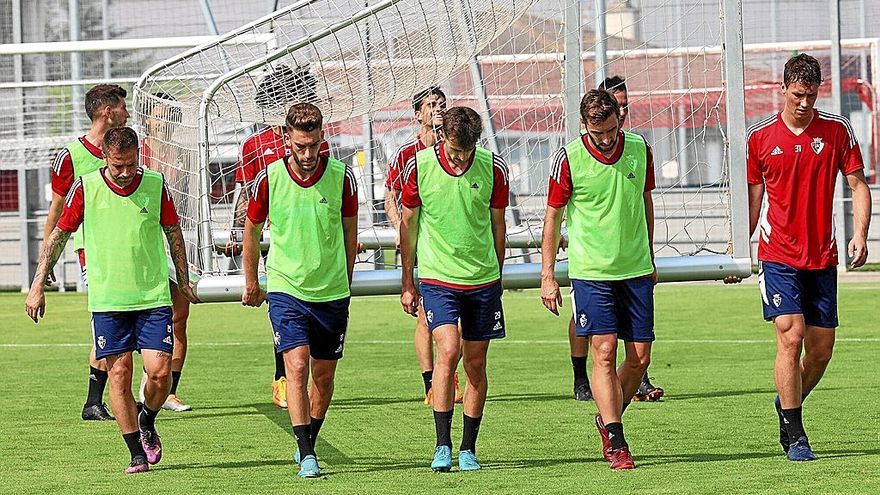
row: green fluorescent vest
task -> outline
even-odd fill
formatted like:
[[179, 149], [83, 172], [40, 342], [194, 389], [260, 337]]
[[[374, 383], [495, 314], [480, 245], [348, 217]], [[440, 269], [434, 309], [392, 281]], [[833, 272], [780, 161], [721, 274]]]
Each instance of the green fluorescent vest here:
[[567, 206], [567, 223], [569, 239], [569, 276], [574, 279], [591, 280], [622, 280], [646, 275], [653, 272], [646, 220], [644, 197], [647, 161], [647, 148], [643, 137], [624, 131], [624, 151], [616, 163], [608, 165], [598, 161], [589, 153], [580, 137], [565, 146], [573, 187], [572, 194]]
[[492, 230], [490, 203], [494, 181], [492, 152], [476, 147], [473, 163], [460, 177], [452, 176], [443, 169], [433, 147], [416, 153], [416, 162], [418, 189], [421, 201], [417, 250], [419, 278], [437, 280], [449, 283], [465, 285], [477, 285], [491, 282], [501, 278]]
[[282, 292], [308, 302], [324, 302], [341, 299], [350, 295], [341, 211], [345, 176], [345, 163], [329, 158], [322, 176], [316, 183], [308, 187], [302, 187], [294, 181], [283, 159], [274, 162], [267, 167], [269, 194], [269, 219], [271, 226], [270, 247], [267, 262], [267, 288], [269, 292]]
[[[95, 157], [81, 142], [78, 138], [65, 146], [69, 153], [74, 172], [74, 180], [100, 169], [104, 166], [104, 159]], [[83, 249], [84, 245], [82, 230], [81, 229], [73, 234], [73, 242], [74, 250], [78, 250]]]
[[85, 209], [82, 227], [86, 249], [89, 284], [88, 304], [90, 312], [130, 311], [156, 308], [171, 305], [168, 275], [168, 266], [160, 218], [163, 181], [161, 174], [143, 169], [143, 176], [137, 189], [127, 197], [114, 192], [105, 182], [100, 170], [82, 176]]

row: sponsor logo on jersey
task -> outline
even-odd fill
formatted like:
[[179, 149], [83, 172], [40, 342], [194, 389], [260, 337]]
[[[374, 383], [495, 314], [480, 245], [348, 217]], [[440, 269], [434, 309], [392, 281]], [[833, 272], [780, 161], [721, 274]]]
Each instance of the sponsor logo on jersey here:
[[499, 321], [497, 322], [496, 322], [493, 328], [493, 331], [498, 331], [503, 329], [503, 326], [501, 322]]
[[321, 204], [327, 204], [328, 202], [326, 198], [324, 197], [323, 196], [319, 202]]
[[97, 344], [100, 349], [104, 349], [106, 344], [106, 340], [104, 336], [99, 336], [97, 340]]
[[170, 336], [166, 336], [163, 340], [162, 342], [169, 345], [172, 345], [172, 337]]
[[433, 322], [434, 314], [432, 310], [430, 310], [426, 312], [426, 319], [428, 323], [432, 323]]
[[811, 145], [812, 150], [813, 150], [818, 156], [824, 148], [825, 144], [822, 138], [820, 137], [815, 137], [812, 142]]
[[782, 296], [777, 293], [773, 295], [772, 299], [773, 303], [776, 307], [777, 308], [779, 308], [782, 302]]
[[629, 174], [627, 176], [628, 179], [635, 179], [636, 177], [634, 173], [633, 172], [629, 172]]
[[146, 207], [144, 205], [140, 211], [141, 214], [147, 214], [149, 213]]
[[586, 314], [582, 313], [579, 316], [579, 325], [583, 328], [585, 328], [588, 322], [588, 320]]
[[770, 155], [773, 156], [782, 155], [783, 153], [782, 149], [777, 145], [772, 151]]
[[274, 154], [274, 150], [273, 150], [270, 148], [266, 148], [264, 151], [264, 156], [266, 155], [270, 155]]
[[473, 189], [477, 189], [479, 188], [479, 184], [475, 182], [471, 184], [471, 188]]
[[802, 145], [798, 144], [797, 143], [794, 147], [794, 152], [797, 153], [801, 153], [802, 151]]

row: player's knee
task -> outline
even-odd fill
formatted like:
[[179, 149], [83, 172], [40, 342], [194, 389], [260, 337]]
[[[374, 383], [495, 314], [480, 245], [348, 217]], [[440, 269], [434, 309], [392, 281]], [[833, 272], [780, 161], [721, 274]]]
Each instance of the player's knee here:
[[607, 366], [614, 366], [617, 351], [616, 342], [594, 342], [592, 344], [594, 361], [596, 365]]
[[644, 354], [642, 355], [631, 355], [626, 358], [626, 363], [632, 370], [637, 371], [644, 372], [648, 367], [650, 363], [651, 359], [649, 354]]
[[832, 357], [833, 351], [833, 347], [814, 348], [808, 349], [806, 358], [815, 363], [820, 365], [825, 366], [829, 363]]
[[446, 342], [440, 343], [436, 346], [437, 360], [447, 364], [453, 365], [458, 361], [460, 354], [460, 350], [456, 342]]
[[469, 356], [464, 359], [464, 364], [466, 373], [470, 376], [475, 375], [484, 375], [486, 366], [486, 357], [482, 355], [476, 356]]
[[147, 370], [147, 375], [149, 380], [154, 382], [158, 384], [163, 384], [170, 380], [171, 376], [170, 371], [170, 366], [159, 366]]
[[285, 358], [285, 370], [288, 380], [294, 382], [303, 382], [307, 381], [309, 367], [308, 365], [308, 361], [304, 360], [295, 360], [291, 361]]

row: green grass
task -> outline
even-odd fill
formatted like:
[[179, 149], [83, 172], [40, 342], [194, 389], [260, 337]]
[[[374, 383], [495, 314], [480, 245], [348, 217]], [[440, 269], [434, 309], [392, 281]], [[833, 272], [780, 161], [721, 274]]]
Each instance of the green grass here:
[[[655, 383], [666, 388], [669, 397], [661, 403], [634, 403], [625, 416], [627, 436], [639, 468], [632, 472], [613, 473], [599, 457], [600, 443], [592, 421], [594, 404], [573, 402], [565, 323], [542, 309], [535, 291], [505, 293], [508, 337], [490, 347], [490, 391], [478, 448], [483, 471], [437, 475], [428, 470], [434, 442], [432, 416], [420, 399], [422, 386], [411, 343], [413, 320], [401, 313], [396, 297], [354, 299], [345, 359], [340, 363], [335, 396], [317, 448], [327, 477], [320, 480], [298, 480], [291, 459], [294, 445], [286, 412], [271, 406], [269, 390], [273, 361], [265, 306], [257, 311], [235, 304], [194, 306], [190, 323], [190, 351], [179, 394], [196, 408], [190, 413], [161, 413], [158, 423], [167, 453], [153, 472], [129, 478], [121, 474], [129, 456], [114, 423], [83, 423], [78, 417], [86, 389], [86, 355], [90, 336], [84, 296], [49, 294], [47, 317], [38, 327], [25, 320], [22, 295], [0, 295], [4, 323], [0, 338], [0, 492], [9, 493], [528, 493], [844, 493], [880, 493], [880, 417], [877, 320], [879, 284], [841, 284], [840, 292], [841, 325], [835, 357], [824, 380], [805, 405], [806, 426], [820, 461], [800, 465], [785, 461], [776, 440], [772, 374], [774, 347], [772, 328], [761, 320], [756, 286], [664, 285], [657, 288], [657, 341], [651, 370]], [[460, 408], [453, 426], [453, 440], [461, 438]]]

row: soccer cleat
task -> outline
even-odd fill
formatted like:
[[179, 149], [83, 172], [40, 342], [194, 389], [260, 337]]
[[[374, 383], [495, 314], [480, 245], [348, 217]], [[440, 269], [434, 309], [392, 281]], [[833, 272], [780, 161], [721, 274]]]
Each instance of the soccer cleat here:
[[612, 447], [608, 432], [599, 414], [598, 413], [595, 417], [596, 426], [599, 432], [602, 444], [602, 451], [603, 457], [606, 461], [611, 462], [611, 457]]
[[459, 471], [473, 471], [481, 469], [480, 465], [477, 461], [475, 454], [469, 450], [464, 451], [460, 451], [459, 454], [458, 459]]
[[785, 422], [781, 412], [781, 404], [780, 400], [777, 395], [774, 400], [774, 405], [778, 416], [779, 428], [779, 443], [781, 444], [783, 451], [787, 454], [789, 451], [789, 444], [787, 431], [785, 427]]
[[192, 409], [192, 406], [183, 404], [175, 394], [170, 394], [162, 406], [162, 409], [178, 412], [188, 411]]
[[628, 447], [623, 447], [612, 451], [611, 450], [609, 460], [611, 470], [627, 470], [634, 469], [635, 467], [633, 459]]
[[435, 450], [434, 458], [431, 464], [431, 469], [435, 472], [449, 472], [452, 466], [451, 449], [449, 446], [438, 446]]
[[147, 462], [150, 464], [157, 464], [162, 459], [162, 447], [159, 435], [156, 431], [145, 430], [141, 430], [140, 435], [141, 444], [146, 454]]
[[81, 416], [84, 421], [114, 421], [115, 417], [111, 415], [107, 408], [106, 402], [101, 404], [85, 405], [83, 407]]
[[312, 455], [307, 455], [302, 461], [300, 465], [300, 469], [297, 475], [302, 478], [316, 478], [320, 476], [320, 468], [317, 461], [316, 457]]
[[139, 455], [134, 457], [131, 461], [130, 465], [125, 469], [124, 474], [134, 474], [141, 473], [149, 471], [149, 465], [146, 458]]
[[664, 390], [651, 384], [649, 377], [645, 374], [633, 399], [637, 401], [649, 401], [653, 402], [658, 401], [664, 396]]
[[454, 403], [462, 403], [464, 396], [459, 384], [459, 376], [457, 371], [453, 375], [455, 396], [454, 397]]
[[574, 399], [577, 401], [589, 401], [593, 400], [593, 398], [589, 383], [586, 382], [579, 385], [576, 385], [573, 390]]
[[802, 436], [795, 442], [790, 444], [787, 454], [787, 458], [792, 461], [801, 462], [816, 460], [816, 457], [812, 450], [810, 445], [806, 436]]
[[280, 408], [286, 409], [288, 407], [286, 399], [286, 394], [287, 382], [286, 377], [282, 377], [272, 382], [272, 400], [275, 405]]
[[432, 406], [433, 404], [433, 388], [430, 388], [426, 394], [424, 400], [424, 404], [428, 406]]

